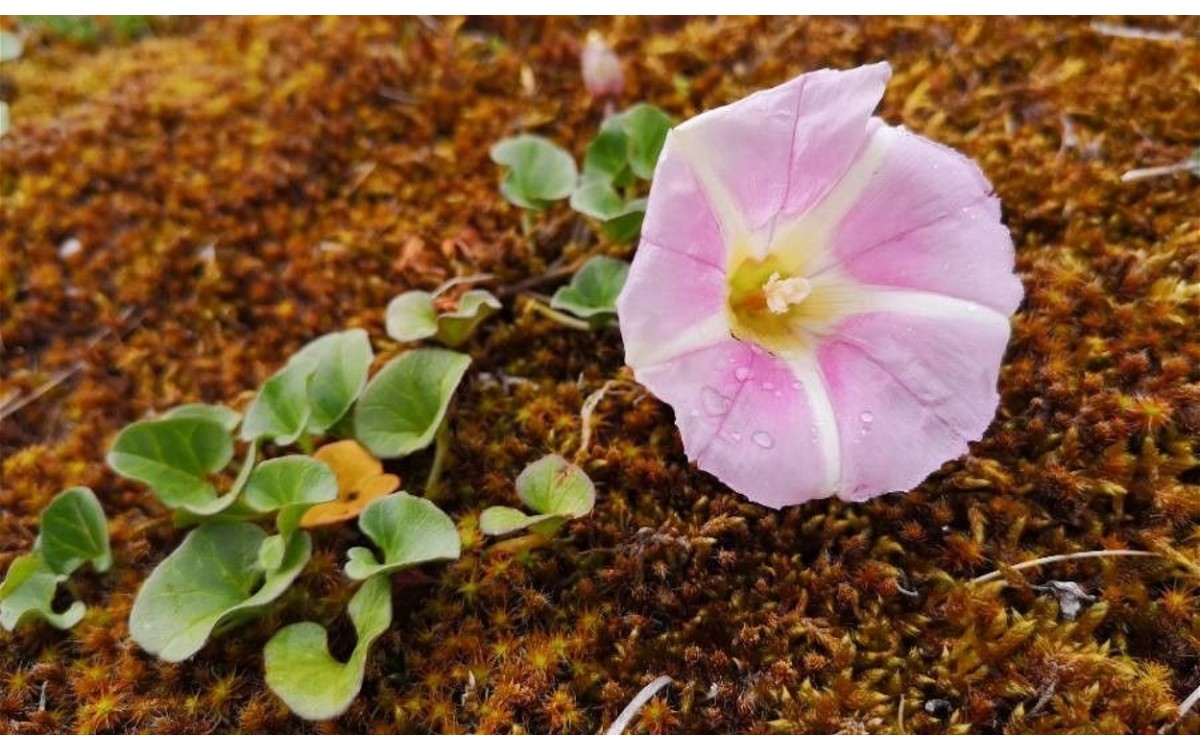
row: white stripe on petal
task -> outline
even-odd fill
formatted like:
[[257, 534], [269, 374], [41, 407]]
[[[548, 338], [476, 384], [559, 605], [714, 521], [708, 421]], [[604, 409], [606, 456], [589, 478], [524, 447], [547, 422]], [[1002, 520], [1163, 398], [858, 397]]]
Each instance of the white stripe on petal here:
[[730, 328], [726, 315], [723, 311], [699, 322], [671, 340], [664, 342], [644, 341], [645, 346], [630, 347], [634, 342], [626, 340], [626, 362], [636, 370], [655, 366], [669, 361], [679, 356], [731, 339]]
[[814, 493], [814, 497], [831, 496], [837, 494], [841, 480], [841, 461], [840, 436], [828, 387], [814, 357], [810, 354], [801, 354], [787, 360], [788, 366], [808, 399], [813, 417], [816, 441], [821, 452], [826, 472], [819, 492]]
[[685, 127], [672, 129], [668, 135], [668, 142], [664, 149], [674, 147], [692, 170], [720, 227], [727, 253], [736, 248], [740, 248], [756, 257], [762, 257], [767, 249], [766, 236], [758, 236], [751, 232], [747, 226], [743, 212], [733, 194], [721, 181], [704, 151], [704, 147]]

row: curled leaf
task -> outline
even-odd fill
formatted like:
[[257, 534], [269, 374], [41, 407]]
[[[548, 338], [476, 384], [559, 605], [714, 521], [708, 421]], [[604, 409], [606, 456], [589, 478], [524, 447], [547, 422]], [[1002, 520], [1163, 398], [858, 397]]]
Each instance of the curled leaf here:
[[595, 488], [587, 474], [577, 466], [552, 453], [527, 466], [517, 478], [516, 485], [518, 496], [527, 507], [535, 511], [536, 515], [528, 515], [514, 508], [498, 506], [485, 509], [480, 518], [480, 530], [487, 535], [501, 535], [528, 529], [544, 536], [552, 535], [567, 520], [584, 516], [592, 510], [595, 500]]
[[370, 550], [360, 547], [349, 549], [349, 561], [346, 566], [346, 574], [353, 579], [360, 580], [379, 575], [386, 575], [421, 564], [437, 560], [457, 559], [461, 551], [460, 539], [454, 523], [447, 515], [428, 500], [401, 492], [377, 500], [369, 506], [359, 519], [360, 529], [384, 552], [384, 560], [381, 564]]
[[68, 575], [86, 562], [91, 562], [96, 572], [105, 572], [112, 564], [106, 517], [98, 500], [90, 489], [76, 486], [57, 495], [42, 513], [37, 549], [51, 571], [61, 575]]
[[526, 209], [539, 210], [546, 208], [551, 202], [568, 197], [576, 186], [577, 170], [573, 157], [568, 152], [543, 137], [532, 135], [522, 135], [498, 142], [492, 148], [490, 154], [493, 161], [509, 169], [501, 183], [501, 193], [510, 203]]
[[233, 456], [233, 439], [222, 425], [208, 419], [186, 417], [138, 422], [121, 431], [107, 457], [108, 465], [120, 475], [147, 484], [166, 507], [202, 514], [212, 513], [218, 504], [217, 490], [208, 477], [224, 468]]
[[616, 301], [622, 290], [629, 270], [629, 264], [619, 260], [602, 256], [590, 258], [576, 273], [568, 286], [560, 288], [551, 300], [551, 307], [568, 312], [575, 316], [588, 321], [594, 328], [613, 321], [616, 317]]
[[349, 603], [348, 612], [357, 634], [357, 643], [348, 661], [342, 664], [330, 656], [326, 631], [317, 623], [305, 622], [287, 626], [274, 635], [264, 649], [265, 678], [268, 685], [298, 716], [313, 721], [334, 718], [345, 711], [361, 689], [367, 655], [374, 641], [387, 630], [392, 620], [391, 583], [386, 577], [376, 577], [365, 582]]
[[388, 335], [397, 341], [408, 342], [433, 337], [450, 347], [457, 347], [467, 340], [478, 325], [502, 306], [491, 293], [484, 290], [472, 290], [463, 294], [449, 311], [439, 311], [437, 295], [419, 290], [413, 290], [397, 296], [389, 303], [386, 314], [386, 327]]
[[38, 554], [17, 557], [12, 563], [0, 588], [0, 627], [10, 632], [26, 620], [43, 619], [53, 627], [64, 630], [72, 628], [83, 618], [86, 608], [82, 602], [73, 602], [65, 611], [54, 612], [53, 603], [58, 583], [66, 577], [56, 574]]
[[356, 405], [354, 421], [356, 437], [374, 455], [383, 458], [402, 457], [427, 447], [432, 441], [444, 418], [453, 394], [470, 364], [470, 357], [452, 351], [428, 348], [407, 352], [386, 365], [370, 382]]
[[276, 569], [266, 573], [259, 564], [260, 553], [267, 536], [258, 526], [248, 523], [220, 523], [202, 526], [192, 531], [175, 551], [160, 563], [143, 584], [130, 615], [130, 636], [145, 650], [167, 661], [176, 662], [190, 657], [202, 647], [214, 629], [252, 616], [283, 593], [299, 573], [311, 555], [311, 540], [306, 533], [295, 534], [291, 539]]
[[235, 410], [221, 405], [214, 405], [202, 403], [180, 405], [162, 415], [161, 419], [173, 419], [192, 418], [207, 419], [223, 426], [228, 432], [232, 432], [241, 421], [241, 414]]

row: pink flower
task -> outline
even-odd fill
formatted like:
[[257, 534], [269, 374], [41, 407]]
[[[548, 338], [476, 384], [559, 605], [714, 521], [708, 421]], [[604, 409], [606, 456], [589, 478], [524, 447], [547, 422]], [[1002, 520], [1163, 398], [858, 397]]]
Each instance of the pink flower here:
[[624, 79], [620, 60], [598, 32], [592, 31], [587, 35], [581, 57], [581, 68], [585, 86], [590, 95], [596, 98], [619, 96], [623, 90]]
[[639, 248], [617, 306], [627, 359], [637, 379], [674, 408], [685, 449], [698, 466], [758, 503], [778, 508], [832, 495], [854, 501], [914, 487], [944, 462], [959, 456], [981, 437], [995, 414], [997, 374], [1023, 288], [1013, 272], [1013, 245], [989, 182], [969, 158], [872, 116], [891, 73], [885, 62], [846, 71], [820, 70], [694, 118], [671, 130], [655, 172]]

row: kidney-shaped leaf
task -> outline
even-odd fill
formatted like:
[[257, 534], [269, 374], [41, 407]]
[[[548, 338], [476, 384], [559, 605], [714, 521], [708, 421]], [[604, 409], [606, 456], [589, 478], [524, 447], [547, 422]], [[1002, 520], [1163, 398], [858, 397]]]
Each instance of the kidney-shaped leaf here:
[[629, 166], [637, 177], [646, 180], [651, 179], [660, 154], [672, 124], [671, 118], [658, 108], [643, 103], [634, 106], [617, 116], [627, 138], [627, 154]]
[[215, 405], [200, 403], [182, 405], [174, 408], [163, 414], [162, 419], [198, 418], [216, 422], [223, 426], [227, 431], [231, 432], [237, 427], [241, 420], [241, 414], [235, 410], [221, 405]]
[[153, 571], [140, 590], [130, 615], [130, 634], [143, 649], [167, 661], [176, 662], [188, 658], [200, 649], [215, 628], [255, 614], [283, 593], [299, 573], [311, 555], [311, 538], [305, 533], [295, 534], [289, 542], [278, 568], [265, 575], [258, 563], [260, 550], [268, 535], [261, 529], [250, 523], [228, 523], [202, 526], [192, 531], [180, 546]]
[[100, 503], [92, 491], [85, 487], [75, 487], [58, 494], [42, 513], [37, 548], [51, 571], [66, 576], [86, 562], [91, 562], [96, 572], [103, 572], [109, 568], [112, 562], [106, 518]]
[[308, 385], [314, 374], [314, 369], [307, 363], [302, 366], [286, 366], [265, 382], [252, 401], [242, 424], [241, 434], [242, 440], [251, 441], [266, 437], [272, 439], [279, 445], [284, 446], [295, 442], [304, 432], [312, 416], [312, 406], [308, 398]]
[[380, 499], [371, 504], [359, 518], [360, 529], [383, 551], [384, 561], [381, 565], [370, 550], [360, 547], [350, 549], [345, 573], [352, 579], [361, 580], [377, 575], [384, 575], [435, 560], [458, 559], [461, 549], [459, 536], [453, 521], [431, 501], [400, 492]]
[[328, 334], [309, 343], [292, 357], [288, 366], [312, 371], [313, 375], [308, 385], [308, 397], [312, 412], [307, 426], [308, 432], [323, 433], [347, 413], [367, 383], [368, 369], [373, 358], [373, 352], [367, 332], [362, 329], [351, 329], [346, 331]]
[[209, 475], [219, 471], [227, 465], [233, 456], [233, 439], [222, 425], [207, 419], [187, 417], [137, 422], [121, 431], [107, 457], [108, 465], [121, 476], [147, 484], [167, 507], [203, 514], [211, 513], [218, 500], [217, 489], [206, 479]]
[[400, 342], [411, 342], [434, 336], [438, 332], [437, 312], [432, 294], [422, 290], [411, 290], [394, 297], [387, 306], [385, 316], [385, 326], [388, 336]]
[[543, 137], [532, 135], [523, 135], [497, 142], [492, 148], [490, 154], [493, 161], [509, 168], [501, 184], [501, 192], [508, 201], [520, 207], [537, 210], [545, 208], [553, 201], [563, 199], [570, 195], [576, 184], [577, 170], [574, 160], [568, 152]]
[[629, 263], [604, 256], [598, 256], [590, 259], [577, 271], [568, 285], [557, 290], [551, 301], [552, 308], [563, 310], [588, 321], [594, 326], [608, 322], [616, 317], [616, 300], [624, 285], [629, 269]]
[[291, 534], [299, 527], [301, 518], [311, 506], [332, 501], [338, 499], [338, 483], [335, 474], [326, 463], [306, 456], [287, 456], [263, 462], [255, 468], [245, 488], [244, 505], [256, 512], [265, 513], [279, 511], [277, 526], [284, 539], [290, 538]]
[[330, 656], [325, 629], [316, 623], [304, 622], [285, 627], [273, 636], [264, 649], [265, 678], [268, 685], [298, 716], [313, 721], [330, 719], [343, 713], [360, 691], [367, 657], [372, 644], [390, 625], [392, 616], [391, 583], [386, 577], [378, 577], [365, 582], [348, 604], [348, 613], [357, 633], [357, 643], [347, 662], [342, 664]]
[[454, 393], [470, 363], [470, 356], [442, 349], [419, 349], [402, 354], [383, 368], [367, 386], [355, 408], [354, 426], [357, 439], [379, 458], [394, 458], [408, 455], [429, 445], [442, 421]]
[[43, 619], [53, 627], [64, 630], [74, 627], [82, 618], [87, 608], [80, 602], [73, 602], [63, 613], [55, 612], [52, 605], [58, 583], [63, 578], [50, 569], [39, 554], [18, 557], [11, 564], [4, 581], [0, 586], [0, 627], [11, 632], [24, 620]]
[[538, 514], [528, 515], [517, 509], [500, 506], [485, 509], [480, 518], [480, 530], [487, 535], [501, 535], [529, 528], [542, 535], [551, 535], [567, 520], [585, 515], [594, 508], [595, 488], [587, 474], [576, 465], [552, 453], [527, 466], [516, 479], [517, 493], [523, 503]]

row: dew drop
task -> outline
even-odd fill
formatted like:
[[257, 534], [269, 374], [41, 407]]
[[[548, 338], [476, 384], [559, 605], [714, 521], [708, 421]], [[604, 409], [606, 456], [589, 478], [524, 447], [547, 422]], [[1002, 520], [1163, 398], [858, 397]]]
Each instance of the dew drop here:
[[762, 390], [767, 391], [775, 390], [773, 389], [775, 388], [774, 384], [769, 381], [762, 381], [761, 386]]
[[689, 412], [692, 417], [696, 417], [700, 416], [700, 411], [697, 409], [693, 409]]
[[860, 419], [863, 423], [868, 424], [874, 421], [874, 417], [869, 411], [865, 411], [860, 414]]
[[797, 391], [801, 390], [801, 383], [797, 380], [792, 380], [791, 385], [792, 389]]
[[726, 397], [711, 387], [705, 387], [701, 393], [701, 404], [706, 414], [710, 416], [720, 416], [728, 413], [731, 405], [730, 399]]
[[773, 447], [774, 441], [771, 435], [764, 431], [754, 432], [751, 438], [754, 443], [760, 447], [766, 449]]
[[735, 369], [734, 374], [735, 378], [740, 382], [744, 382], [750, 378], [751, 373], [748, 367], [739, 367]]

